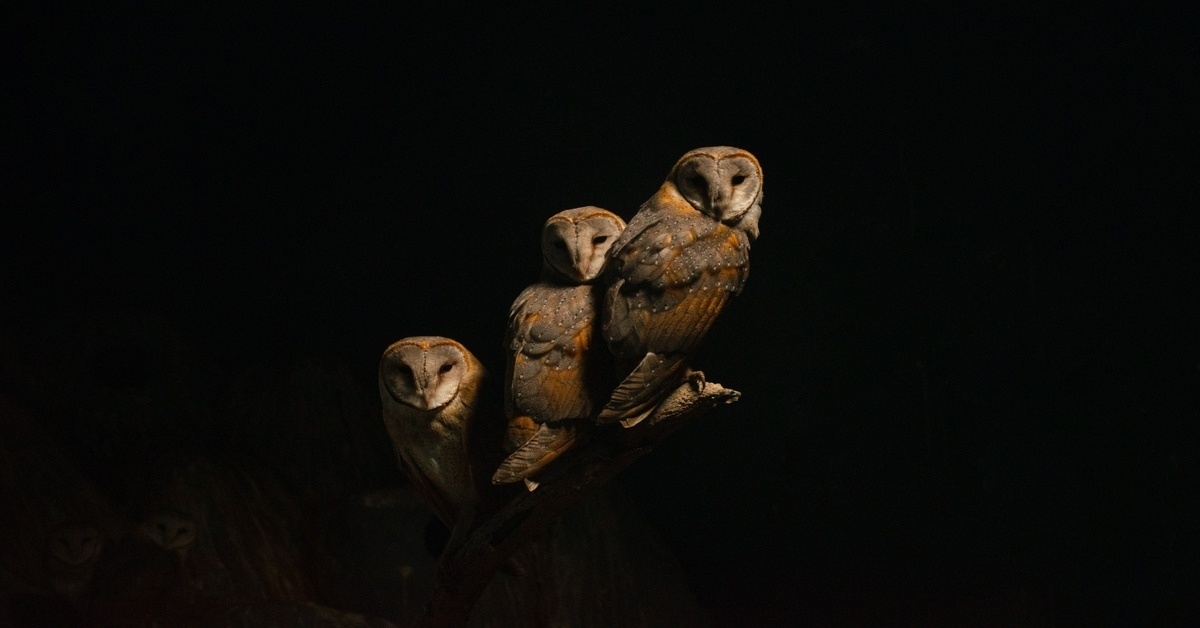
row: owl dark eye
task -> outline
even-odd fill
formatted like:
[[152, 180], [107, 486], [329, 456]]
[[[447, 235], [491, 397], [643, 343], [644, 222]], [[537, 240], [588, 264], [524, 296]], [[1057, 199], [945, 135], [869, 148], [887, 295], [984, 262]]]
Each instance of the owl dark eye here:
[[552, 244], [556, 248], [562, 250], [566, 250], [567, 247], [565, 242], [561, 240], [557, 240]]
[[690, 180], [691, 184], [700, 191], [706, 191], [708, 186], [707, 185], [707, 181], [704, 177], [699, 175], [694, 175]]
[[600, 235], [593, 238], [592, 243], [596, 245], [604, 243], [610, 237], [606, 235]]
[[439, 370], [439, 374], [444, 374], [449, 372], [453, 369], [453, 364], [448, 363], [441, 366]]
[[732, 178], [732, 185], [735, 186], [740, 185], [745, 179], [745, 175], [737, 175]]

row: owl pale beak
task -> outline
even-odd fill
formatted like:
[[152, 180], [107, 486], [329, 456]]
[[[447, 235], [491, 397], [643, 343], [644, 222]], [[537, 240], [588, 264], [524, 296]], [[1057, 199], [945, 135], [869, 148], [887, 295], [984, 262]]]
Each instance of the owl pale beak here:
[[727, 216], [727, 211], [730, 205], [728, 196], [722, 193], [723, 191], [719, 188], [711, 191], [708, 201], [710, 207], [717, 220], [722, 221], [726, 220]]
[[581, 275], [584, 270], [581, 265], [583, 256], [583, 246], [578, 245], [572, 248], [572, 263], [573, 267], [581, 271]]
[[434, 410], [445, 404], [439, 404], [438, 399], [435, 399], [435, 386], [427, 386], [422, 388], [422, 398], [426, 410]]

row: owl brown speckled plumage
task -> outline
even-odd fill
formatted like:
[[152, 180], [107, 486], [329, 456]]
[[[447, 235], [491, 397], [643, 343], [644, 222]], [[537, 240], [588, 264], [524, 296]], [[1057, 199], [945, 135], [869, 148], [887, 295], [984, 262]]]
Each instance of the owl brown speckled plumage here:
[[731, 146], [692, 149], [678, 160], [657, 193], [644, 203], [610, 251], [605, 280], [608, 284], [603, 315], [603, 334], [625, 377], [597, 418], [600, 423], [620, 422], [628, 428], [644, 419], [668, 393], [688, 376], [686, 360], [709, 331], [715, 319], [732, 296], [741, 292], [748, 278], [750, 245], [757, 237], [763, 190], [763, 172], [757, 159], [747, 151]]
[[605, 266], [607, 252], [626, 225], [622, 219], [611, 212], [591, 205], [559, 212], [546, 221], [542, 230], [543, 271], [539, 281], [522, 291], [512, 305], [504, 344], [507, 356], [505, 387], [505, 409], [508, 420], [507, 449], [512, 453], [496, 470], [492, 482], [505, 483], [528, 479], [576, 443], [579, 432], [591, 422], [616, 383], [610, 355], [598, 337], [599, 309], [603, 299], [603, 286], [597, 282]]
[[392, 441], [402, 470], [416, 489], [451, 531], [447, 551], [457, 547], [473, 527], [481, 513], [481, 484], [488, 486], [492, 463], [483, 452], [491, 445], [500, 452], [499, 435], [494, 443], [486, 443], [481, 430], [490, 419], [499, 424], [498, 417], [486, 417], [486, 407], [492, 400], [481, 398], [487, 373], [479, 360], [461, 344], [451, 339], [437, 336], [416, 336], [402, 339], [389, 346], [382, 355], [379, 370], [379, 385], [383, 419]]

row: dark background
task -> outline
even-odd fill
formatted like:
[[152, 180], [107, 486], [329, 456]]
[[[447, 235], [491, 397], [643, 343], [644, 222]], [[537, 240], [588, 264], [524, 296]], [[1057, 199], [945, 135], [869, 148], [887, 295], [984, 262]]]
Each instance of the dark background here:
[[539, 272], [538, 229], [557, 210], [594, 203], [629, 218], [689, 148], [728, 143], [756, 153], [765, 170], [764, 212], [747, 288], [721, 317], [693, 365], [745, 397], [684, 430], [620, 477], [620, 484], [676, 553], [718, 625], [824, 622], [919, 616], [961, 606], [1064, 622], [1181, 624], [1194, 615], [1200, 558], [1196, 419], [1200, 417], [1200, 315], [1195, 302], [1200, 223], [1196, 209], [1195, 17], [1167, 9], [1017, 5], [994, 10], [822, 2], [772, 14], [749, 4], [604, 13], [411, 7], [401, 9], [78, 7], [29, 12], [5, 24], [5, 181], [0, 227], [3, 306], [17, 318], [93, 304], [155, 310], [178, 324], [219, 371], [273, 357], [314, 355], [345, 361], [369, 388], [383, 347], [402, 336], [432, 334], [459, 338], [497, 372], [507, 306]]

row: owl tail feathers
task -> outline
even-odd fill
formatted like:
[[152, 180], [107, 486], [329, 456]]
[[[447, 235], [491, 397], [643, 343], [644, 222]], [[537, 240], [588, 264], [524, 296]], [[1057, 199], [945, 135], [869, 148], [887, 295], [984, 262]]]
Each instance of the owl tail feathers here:
[[578, 438], [577, 426], [568, 422], [560, 425], [542, 424], [529, 440], [506, 458], [497, 469], [492, 478], [493, 484], [503, 484], [526, 480], [527, 490], [533, 491], [538, 484], [527, 479], [543, 469], [577, 442]]
[[648, 416], [658, 405], [683, 379], [687, 373], [685, 356], [678, 354], [669, 354], [661, 355], [650, 351], [614, 391], [606, 405], [597, 418], [598, 423], [607, 424], [619, 421], [626, 428], [636, 425]]

